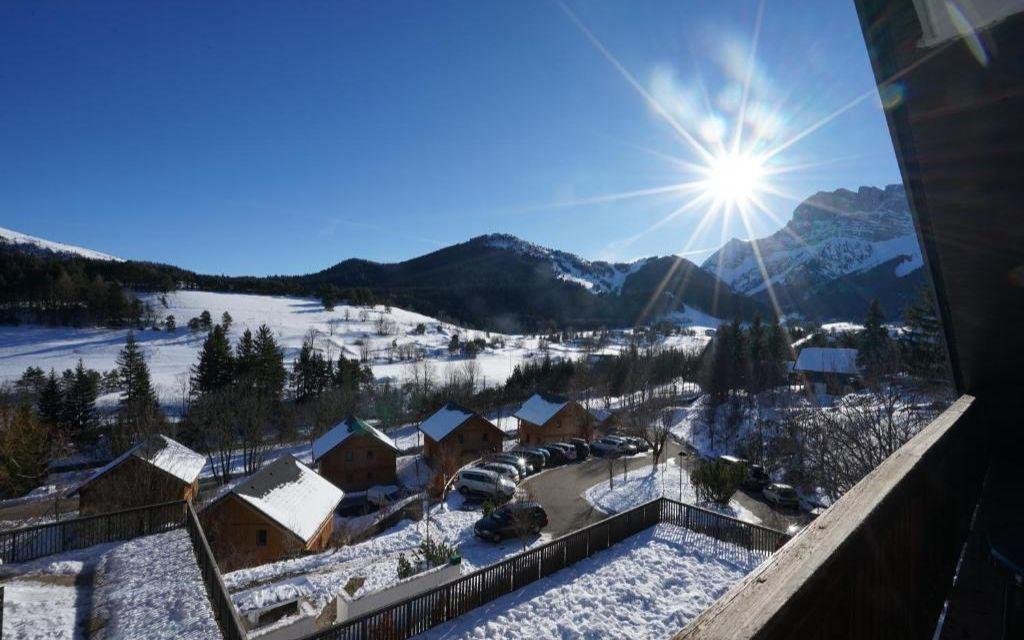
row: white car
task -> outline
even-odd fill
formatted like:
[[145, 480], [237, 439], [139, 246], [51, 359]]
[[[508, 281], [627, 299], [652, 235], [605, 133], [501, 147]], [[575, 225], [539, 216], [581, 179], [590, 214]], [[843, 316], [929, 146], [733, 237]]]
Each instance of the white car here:
[[483, 462], [474, 468], [482, 469], [495, 472], [505, 477], [514, 482], [519, 482], [522, 478], [519, 469], [513, 465], [499, 462]]
[[510, 498], [514, 495], [516, 488], [515, 483], [494, 471], [477, 468], [472, 468], [461, 471], [455, 484], [455, 488], [463, 495], [477, 494], [493, 498], [506, 499]]

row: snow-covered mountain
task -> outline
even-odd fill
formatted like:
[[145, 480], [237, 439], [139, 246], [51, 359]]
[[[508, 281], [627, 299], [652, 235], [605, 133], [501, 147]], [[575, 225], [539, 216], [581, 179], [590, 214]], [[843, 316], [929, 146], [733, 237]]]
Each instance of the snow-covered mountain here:
[[480, 242], [490, 247], [511, 250], [522, 255], [533, 257], [548, 262], [556, 276], [562, 280], [578, 284], [593, 293], [619, 293], [626, 279], [655, 258], [644, 258], [628, 263], [610, 263], [603, 261], [589, 261], [570, 253], [541, 246], [508, 234], [491, 234], [472, 239], [471, 242]]
[[[703, 263], [702, 268], [730, 285], [737, 292], [764, 299], [769, 283], [789, 310], [801, 310], [801, 302], [813, 295], [818, 298], [835, 294], [830, 284], [870, 280], [879, 291], [871, 291], [881, 297], [894, 290], [902, 290], [922, 277], [923, 261], [903, 185], [890, 185], [882, 189], [861, 186], [856, 193], [843, 189], [815, 194], [799, 205], [787, 225], [772, 235], [755, 241], [731, 240]], [[764, 274], [754, 246], [759, 250]]]
[[0, 244], [14, 245], [22, 249], [30, 251], [39, 251], [78, 256], [91, 259], [123, 262], [123, 259], [93, 250], [43, 239], [37, 237], [0, 227]]

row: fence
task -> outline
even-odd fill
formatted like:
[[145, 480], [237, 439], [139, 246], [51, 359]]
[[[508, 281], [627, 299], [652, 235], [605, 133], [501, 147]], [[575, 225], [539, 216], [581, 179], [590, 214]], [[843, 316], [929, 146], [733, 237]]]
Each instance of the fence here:
[[154, 505], [16, 529], [0, 533], [0, 563], [12, 563], [29, 561], [46, 556], [80, 549], [109, 542], [129, 540], [136, 537], [167, 531], [181, 526], [185, 507], [185, 501], [174, 501]]
[[184, 524], [192, 543], [198, 565], [215, 618], [224, 640], [244, 640], [246, 636], [239, 619], [237, 611], [231, 600], [215, 559], [192, 505], [187, 503]]
[[486, 567], [430, 590], [311, 635], [305, 640], [403, 640], [461, 615], [597, 553], [660, 522], [673, 523], [767, 556], [773, 553], [790, 538], [787, 534], [747, 523], [703, 509], [664, 498], [660, 498], [490, 566]]

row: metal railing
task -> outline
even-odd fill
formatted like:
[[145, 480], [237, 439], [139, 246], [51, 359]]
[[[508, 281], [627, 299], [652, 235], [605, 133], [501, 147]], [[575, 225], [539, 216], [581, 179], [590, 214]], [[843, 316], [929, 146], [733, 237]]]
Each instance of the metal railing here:
[[664, 498], [659, 498], [469, 574], [427, 591], [308, 636], [305, 640], [403, 640], [457, 617], [608, 548], [650, 527], [662, 522], [674, 524], [739, 546], [767, 557], [790, 538], [787, 534], [751, 524], [701, 508]]
[[181, 526], [185, 511], [185, 502], [180, 500], [120, 511], [31, 526], [0, 532], [0, 563], [13, 563], [30, 561], [42, 557], [115, 541], [126, 541], [140, 536], [167, 531]]
[[243, 640], [247, 637], [239, 618], [237, 610], [231, 599], [216, 561], [191, 502], [188, 502], [186, 510], [184, 525], [192, 543], [198, 565], [217, 624], [225, 640]]

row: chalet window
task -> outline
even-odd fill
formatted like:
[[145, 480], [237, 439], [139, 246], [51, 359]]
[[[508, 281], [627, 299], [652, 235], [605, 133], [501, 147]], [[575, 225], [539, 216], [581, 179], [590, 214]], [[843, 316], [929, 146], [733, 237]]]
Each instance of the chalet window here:
[[367, 453], [367, 459], [373, 459], [374, 453], [372, 450], [368, 450]]
[[483, 442], [487, 442], [488, 440], [488, 435], [487, 433], [483, 433], [482, 436], [482, 440]]
[[257, 529], [257, 546], [266, 546], [268, 541], [268, 535], [266, 529]]
[[348, 461], [353, 461], [354, 459], [354, 453], [351, 451], [347, 451], [345, 454], [345, 460]]

